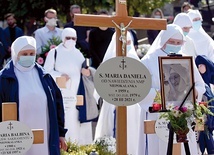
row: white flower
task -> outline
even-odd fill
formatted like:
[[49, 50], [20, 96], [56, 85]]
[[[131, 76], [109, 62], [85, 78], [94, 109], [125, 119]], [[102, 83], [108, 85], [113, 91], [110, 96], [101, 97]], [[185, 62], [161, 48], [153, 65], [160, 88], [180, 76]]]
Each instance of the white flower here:
[[192, 103], [185, 103], [185, 108], [186, 106], [188, 110], [194, 110], [194, 107]]
[[103, 136], [105, 137], [101, 137], [95, 140], [94, 143], [98, 145], [105, 146], [107, 146], [108, 151], [114, 153], [116, 153], [116, 139], [111, 136]]
[[180, 117], [182, 113], [178, 110], [173, 109], [172, 111], [174, 116], [176, 117]]
[[168, 105], [167, 103], [166, 109], [168, 110], [172, 110], [174, 108], [174, 104], [173, 103], [169, 103]]

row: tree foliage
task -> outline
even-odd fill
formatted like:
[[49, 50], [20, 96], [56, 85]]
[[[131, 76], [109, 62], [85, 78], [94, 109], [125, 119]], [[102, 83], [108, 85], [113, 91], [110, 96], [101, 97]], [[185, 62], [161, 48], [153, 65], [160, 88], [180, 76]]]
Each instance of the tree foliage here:
[[[115, 7], [115, 0], [69, 0], [71, 1], [65, 0], [33, 0], [0, 0], [0, 19], [3, 20], [5, 14], [9, 12], [13, 12], [16, 16], [20, 22], [23, 22], [30, 17], [34, 17], [38, 20], [42, 19], [44, 16], [44, 11], [49, 8], [53, 8], [57, 10], [58, 14], [61, 16], [65, 16], [69, 13], [69, 9], [70, 5], [75, 4], [77, 4], [81, 6], [83, 10], [83, 13], [93, 13], [97, 11], [102, 8], [103, 9], [104, 8], [108, 10], [111, 8], [113, 11]], [[127, 6], [130, 17], [131, 16], [139, 14], [150, 14], [154, 8], [161, 7], [166, 3], [173, 1], [174, 0], [127, 0]]]

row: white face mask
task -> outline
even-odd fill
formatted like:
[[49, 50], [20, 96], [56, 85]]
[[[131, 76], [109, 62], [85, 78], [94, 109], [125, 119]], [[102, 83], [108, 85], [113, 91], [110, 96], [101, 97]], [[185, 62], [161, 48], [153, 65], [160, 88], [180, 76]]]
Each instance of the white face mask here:
[[195, 31], [197, 31], [201, 28], [202, 24], [202, 21], [200, 20], [196, 21], [193, 21], [193, 25], [192, 26]]
[[66, 40], [64, 44], [64, 45], [67, 49], [71, 49], [75, 47], [76, 43], [77, 42], [71, 39], [70, 40]]
[[57, 22], [56, 24], [57, 20], [58, 19], [53, 18], [49, 19], [46, 17], [46, 19], [48, 22], [47, 21], [46, 25], [54, 27], [57, 26]]
[[159, 15], [155, 15], [154, 18], [160, 19], [162, 17]]
[[20, 65], [27, 68], [31, 66], [35, 63], [35, 60], [36, 56], [20, 56], [18, 62]]
[[178, 45], [166, 44], [166, 46], [164, 50], [167, 54], [172, 53], [173, 53], [177, 54], [181, 49], [182, 45]]

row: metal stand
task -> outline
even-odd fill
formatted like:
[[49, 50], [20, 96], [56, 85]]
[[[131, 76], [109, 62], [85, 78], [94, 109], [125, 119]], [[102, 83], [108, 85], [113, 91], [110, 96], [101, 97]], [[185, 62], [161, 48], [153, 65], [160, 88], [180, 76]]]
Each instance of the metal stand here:
[[173, 142], [174, 132], [173, 128], [172, 128], [170, 123], [168, 124], [169, 132], [169, 138], [168, 142], [167, 155], [172, 155], [173, 149]]
[[[174, 132], [173, 127], [172, 129], [170, 122], [168, 126], [169, 128], [169, 138], [167, 151], [167, 155], [172, 155], [173, 151], [173, 144]], [[186, 154], [187, 155], [191, 155], [190, 152], [189, 146], [188, 143], [189, 142], [185, 143], [184, 142], [184, 146]]]
[[[168, 126], [169, 130], [169, 138], [168, 142], [167, 155], [172, 155], [173, 147], [174, 130], [173, 129], [170, 123], [169, 124]], [[193, 89], [195, 84], [194, 83], [186, 95], [179, 108], [180, 109], [181, 109], [183, 105], [190, 93]], [[184, 146], [186, 154], [186, 155], [190, 155], [190, 151], [189, 146], [187, 141], [185, 144], [184, 142]]]

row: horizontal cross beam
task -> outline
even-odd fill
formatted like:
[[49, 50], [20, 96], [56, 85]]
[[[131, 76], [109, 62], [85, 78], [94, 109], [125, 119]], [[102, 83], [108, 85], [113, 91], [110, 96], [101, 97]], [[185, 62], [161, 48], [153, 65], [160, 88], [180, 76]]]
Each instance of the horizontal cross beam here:
[[103, 27], [115, 27], [114, 23], [111, 21], [113, 21], [116, 23], [124, 23], [124, 25], [128, 25], [131, 20], [132, 20], [132, 22], [129, 27], [129, 28], [138, 29], [144, 29], [155, 30], [159, 30], [166, 29], [166, 19], [156, 19], [152, 18], [134, 17], [130, 17], [128, 16], [124, 18], [125, 17], [115, 16], [96, 15], [82, 14], [75, 14], [74, 18], [74, 22], [76, 26]]

